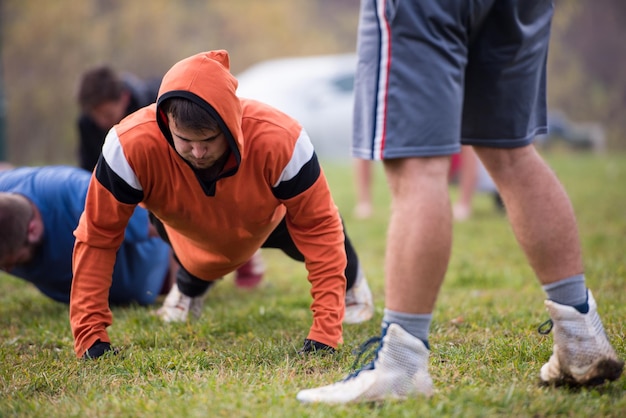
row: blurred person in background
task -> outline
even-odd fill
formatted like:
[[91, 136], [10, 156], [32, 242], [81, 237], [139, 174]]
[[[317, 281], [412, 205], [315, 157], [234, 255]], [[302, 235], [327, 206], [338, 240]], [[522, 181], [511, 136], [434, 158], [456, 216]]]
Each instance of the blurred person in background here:
[[471, 146], [461, 146], [461, 152], [452, 156], [451, 161], [451, 165], [449, 177], [451, 182], [458, 184], [458, 195], [456, 201], [452, 207], [453, 219], [460, 222], [465, 221], [471, 218], [473, 211], [473, 203], [476, 192], [483, 192], [491, 195], [495, 208], [498, 213], [505, 213], [505, 208], [500, 195], [495, 184], [482, 163]]
[[356, 204], [353, 210], [353, 215], [356, 219], [363, 220], [369, 219], [374, 214], [372, 192], [374, 171], [373, 162], [369, 160], [361, 158], [355, 158], [353, 162], [354, 164], [354, 171], [356, 190]]
[[[139, 109], [155, 102], [161, 82], [160, 78], [143, 80], [130, 73], [119, 73], [109, 66], [104, 65], [92, 68], [83, 73], [79, 83], [77, 99], [81, 112], [78, 121], [79, 139], [78, 154], [80, 167], [92, 172], [99, 158], [106, 135], [110, 129], [125, 117]], [[265, 265], [260, 251], [253, 255], [249, 261], [237, 269], [235, 273], [235, 284], [241, 288], [253, 288], [261, 283], [265, 270]]]
[[[458, 184], [459, 191], [457, 200], [453, 207], [453, 216], [456, 221], [464, 221], [470, 218], [473, 210], [472, 205], [473, 199], [476, 192], [487, 192], [493, 197], [494, 206], [500, 214], [505, 210], [502, 200], [493, 181], [471, 146], [463, 146], [460, 153], [454, 154], [451, 159], [451, 165], [449, 174], [450, 184]], [[374, 162], [363, 158], [354, 158], [354, 170], [356, 190], [356, 204], [353, 210], [353, 217], [362, 220], [369, 219], [373, 214], [372, 191]]]
[[156, 98], [160, 84], [160, 79], [143, 80], [130, 73], [119, 74], [112, 68], [108, 66], [100, 66], [88, 70], [82, 74], [79, 84], [77, 98], [81, 113], [77, 122], [79, 133], [78, 155], [79, 159], [79, 166], [89, 171], [93, 170], [99, 158], [104, 140], [108, 131], [125, 117], [135, 111], [154, 102]]

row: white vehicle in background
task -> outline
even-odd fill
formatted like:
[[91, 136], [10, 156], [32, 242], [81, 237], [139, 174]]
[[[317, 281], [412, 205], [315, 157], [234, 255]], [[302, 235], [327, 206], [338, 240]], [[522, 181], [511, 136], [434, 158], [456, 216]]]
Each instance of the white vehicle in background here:
[[264, 61], [254, 65], [236, 76], [240, 82], [237, 92], [240, 97], [255, 99], [269, 104], [290, 115], [300, 122], [308, 133], [320, 159], [351, 159], [351, 154], [354, 75], [356, 67], [356, 54], [340, 54], [319, 56], [284, 58]]

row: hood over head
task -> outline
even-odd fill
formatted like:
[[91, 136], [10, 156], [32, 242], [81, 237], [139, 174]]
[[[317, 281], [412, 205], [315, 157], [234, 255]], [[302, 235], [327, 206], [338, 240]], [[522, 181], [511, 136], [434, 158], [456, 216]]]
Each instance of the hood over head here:
[[169, 129], [167, 116], [162, 109], [163, 102], [170, 98], [178, 97], [190, 100], [203, 108], [216, 119], [228, 142], [231, 150], [231, 157], [224, 170], [229, 172], [221, 176], [232, 175], [237, 171], [243, 151], [242, 131], [241, 127], [242, 113], [242, 107], [236, 93], [238, 83], [235, 77], [230, 73], [229, 58], [228, 52], [224, 50], [215, 50], [197, 54], [177, 62], [163, 77], [157, 100], [157, 121], [162, 132], [169, 143], [173, 146], [173, 140]]

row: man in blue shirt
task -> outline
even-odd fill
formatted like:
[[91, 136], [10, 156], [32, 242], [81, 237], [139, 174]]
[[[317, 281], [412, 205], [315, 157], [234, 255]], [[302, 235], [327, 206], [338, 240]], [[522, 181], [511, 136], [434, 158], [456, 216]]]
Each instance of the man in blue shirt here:
[[[73, 232], [83, 211], [91, 173], [79, 168], [60, 166], [24, 167], [0, 171], [0, 268], [35, 285], [45, 295], [59, 302], [69, 303], [72, 278], [72, 254], [74, 243]], [[137, 208], [127, 227], [123, 244], [120, 248], [112, 277], [109, 299], [112, 304], [124, 304], [135, 303], [146, 305], [153, 303], [162, 290], [166, 290], [169, 282], [170, 258], [170, 247], [152, 232], [147, 211], [141, 208]]]

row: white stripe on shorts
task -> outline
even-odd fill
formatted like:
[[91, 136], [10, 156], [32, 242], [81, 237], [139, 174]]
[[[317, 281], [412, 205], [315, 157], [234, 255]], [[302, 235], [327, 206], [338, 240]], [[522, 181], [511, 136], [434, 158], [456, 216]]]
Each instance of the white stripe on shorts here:
[[388, 20], [386, 20], [385, 9], [386, 0], [377, 0], [377, 8], [380, 36], [381, 34], [381, 44], [379, 68], [377, 92], [376, 115], [376, 129], [374, 133], [373, 144], [373, 156], [375, 160], [382, 160], [384, 147], [386, 138], [386, 126], [387, 120], [386, 116], [387, 108], [387, 98], [389, 78], [389, 69], [391, 58], [390, 29]]

